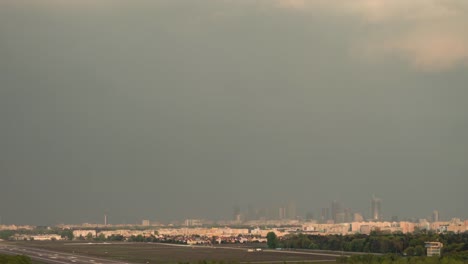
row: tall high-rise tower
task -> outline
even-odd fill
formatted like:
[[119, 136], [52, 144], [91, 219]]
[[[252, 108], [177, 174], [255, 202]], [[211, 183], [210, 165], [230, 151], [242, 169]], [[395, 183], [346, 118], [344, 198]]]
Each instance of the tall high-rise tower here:
[[235, 206], [233, 207], [233, 211], [232, 220], [236, 221], [241, 219], [240, 218], [241, 211], [239, 206]]
[[342, 211], [342, 207], [341, 204], [337, 201], [336, 200], [332, 202], [331, 207], [331, 219], [333, 219], [335, 223], [338, 223], [340, 219], [341, 221], [342, 215], [341, 216]]
[[104, 225], [107, 226], [108, 224], [107, 214], [104, 214]]
[[371, 219], [375, 221], [379, 221], [382, 220], [381, 203], [381, 199], [377, 198], [374, 195], [371, 200]]
[[438, 222], [439, 220], [439, 212], [436, 210], [434, 210], [432, 216], [433, 223], [434, 222]]
[[326, 223], [330, 218], [329, 208], [327, 206], [326, 208], [322, 208], [321, 211], [321, 215], [320, 219], [322, 223]]
[[285, 219], [286, 217], [286, 208], [284, 207], [280, 207], [279, 210], [278, 215], [278, 219], [281, 220]]
[[297, 215], [296, 206], [295, 202], [291, 201], [290, 201], [286, 209], [287, 218], [290, 219], [296, 219]]

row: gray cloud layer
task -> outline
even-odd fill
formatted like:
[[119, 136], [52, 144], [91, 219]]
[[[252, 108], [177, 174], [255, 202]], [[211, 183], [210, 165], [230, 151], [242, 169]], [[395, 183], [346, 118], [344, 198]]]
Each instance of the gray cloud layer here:
[[[385, 216], [394, 215], [424, 217], [436, 208], [447, 216], [467, 217], [468, 127], [466, 56], [466, 33], [460, 30], [467, 20], [466, 9], [457, 8], [456, 15], [446, 15], [440, 7], [427, 6], [428, 14], [415, 21], [400, 21], [402, 7], [379, 8], [373, 13], [353, 6], [340, 8], [331, 5], [313, 6], [307, 1], [133, 1], [8, 1], [0, 3], [0, 119], [2, 123], [0, 142], [0, 215], [8, 222], [47, 224], [62, 222], [99, 221], [106, 211], [114, 222], [131, 222], [144, 218], [164, 220], [187, 217], [229, 218], [232, 205], [272, 206], [294, 199], [305, 211], [328, 206], [331, 200], [340, 199], [348, 206], [365, 213], [372, 193], [382, 198]], [[444, 21], [434, 34], [430, 20], [434, 16]], [[444, 1], [456, 6], [462, 2]]]

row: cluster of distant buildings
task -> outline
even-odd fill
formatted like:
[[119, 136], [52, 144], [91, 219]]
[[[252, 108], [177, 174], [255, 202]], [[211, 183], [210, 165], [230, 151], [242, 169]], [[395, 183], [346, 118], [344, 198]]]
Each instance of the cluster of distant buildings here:
[[[305, 216], [299, 216], [297, 212], [297, 208], [295, 203], [291, 201], [284, 205], [278, 207], [266, 208], [254, 208], [253, 206], [249, 205], [246, 211], [241, 211], [239, 206], [233, 207], [233, 212], [232, 223], [250, 223], [260, 220], [264, 221], [269, 220], [283, 221], [288, 220], [297, 220], [306, 221], [315, 220], [321, 223], [331, 224], [370, 221], [380, 222], [384, 220], [384, 216], [382, 210], [382, 199], [372, 196], [367, 212], [364, 214], [361, 212], [357, 212], [350, 208], [345, 206], [340, 202], [336, 200], [332, 201], [329, 207], [321, 207], [319, 215], [315, 215], [311, 212], [306, 213]], [[434, 211], [433, 218], [430, 220], [437, 222], [439, 218], [438, 215], [438, 211]], [[398, 216], [392, 216], [391, 221], [398, 221]]]
[[304, 232], [321, 235], [339, 234], [343, 235], [359, 233], [360, 234], [369, 234], [374, 231], [393, 233], [397, 232], [404, 233], [412, 233], [417, 230], [428, 230], [440, 233], [449, 232], [460, 233], [468, 231], [468, 220], [463, 221], [458, 218], [454, 218], [449, 221], [428, 222], [426, 219], [421, 219], [417, 222], [400, 221], [388, 222], [387, 221], [377, 222], [368, 221], [334, 224], [308, 223], [304, 223], [301, 232]]
[[[438, 233], [452, 232], [457, 233], [468, 232], [468, 220], [462, 220], [458, 218], [454, 218], [449, 221], [428, 221], [422, 218], [418, 222], [398, 221], [400, 222], [376, 221], [362, 221], [343, 223], [321, 223], [317, 221], [281, 220], [268, 220], [263, 222], [259, 220], [251, 221], [253, 225], [249, 226], [245, 225], [239, 227], [233, 226], [201, 226], [204, 221], [195, 219], [187, 219], [184, 224], [187, 226], [170, 226], [168, 225], [152, 226], [145, 220], [142, 224], [137, 226], [101, 225], [86, 224], [82, 225], [64, 225], [58, 226], [58, 228], [72, 230], [75, 239], [102, 236], [106, 238], [113, 236], [121, 236], [124, 240], [133, 236], [152, 237], [157, 236], [161, 239], [165, 239], [179, 237], [186, 241], [190, 238], [197, 237], [205, 237], [209, 238], [216, 237], [224, 241], [229, 241], [236, 237], [245, 237], [243, 241], [235, 240], [240, 243], [247, 242], [251, 242], [252, 239], [262, 242], [258, 239], [265, 238], [269, 232], [275, 232], [278, 237], [299, 233], [321, 235], [332, 235], [369, 234], [374, 231], [393, 233], [397, 232], [402, 233], [411, 233], [417, 230], [429, 230]], [[11, 239], [24, 240], [56, 240], [63, 239], [57, 234], [42, 234], [34, 235], [34, 226], [11, 226], [0, 225], [0, 230], [27, 230], [28, 236], [20, 235], [16, 235]]]
[[[74, 240], [92, 240], [96, 238], [100, 238], [109, 239], [113, 237], [120, 237], [121, 241], [126, 240], [132, 241], [132, 238], [139, 237], [146, 241], [168, 243], [176, 243], [190, 245], [205, 245], [222, 244], [245, 243], [264, 243], [267, 241], [266, 237], [269, 232], [274, 232], [278, 237], [282, 237], [286, 235], [300, 233], [305, 234], [328, 235], [338, 234], [342, 235], [359, 233], [364, 234], [369, 234], [373, 231], [390, 232], [398, 232], [407, 233], [414, 232], [416, 228], [431, 230], [438, 232], [464, 232], [468, 231], [468, 220], [461, 220], [455, 218], [447, 222], [434, 222], [420, 221], [419, 223], [405, 222], [358, 222], [334, 224], [325, 224], [321, 223], [305, 222], [300, 225], [293, 226], [259, 229], [261, 228], [201, 227], [165, 227], [154, 229], [110, 229], [106, 230], [96, 229], [72, 229]], [[10, 237], [11, 240], [54, 240], [69, 239], [66, 237], [62, 237], [58, 234], [17, 234]], [[425, 242], [426, 251], [428, 256], [440, 255], [443, 244], [439, 242]], [[24, 226], [31, 232], [30, 226]], [[9, 227], [0, 226], [1, 230]]]
[[[197, 237], [218, 237], [227, 241], [234, 237], [265, 238], [268, 232], [274, 232], [280, 237], [288, 234], [303, 233], [321, 235], [328, 235], [337, 234], [341, 235], [354, 234], [369, 234], [374, 231], [393, 233], [397, 232], [406, 233], [411, 233], [417, 230], [430, 230], [438, 233], [451, 232], [459, 233], [468, 231], [468, 221], [454, 218], [449, 221], [440, 221], [438, 211], [434, 210], [430, 220], [422, 219], [410, 221], [398, 221], [397, 217], [392, 217], [391, 221], [384, 221], [382, 212], [381, 199], [373, 196], [370, 202], [370, 213], [366, 219], [362, 215], [342, 206], [338, 201], [333, 201], [330, 207], [321, 208], [320, 215], [317, 219], [310, 213], [304, 218], [297, 216], [296, 206], [294, 202], [290, 202], [286, 205], [278, 208], [259, 209], [249, 206], [246, 212], [242, 212], [238, 206], [234, 207], [232, 219], [225, 221], [215, 221], [200, 219], [186, 219], [182, 222], [173, 222], [169, 224], [164, 224], [145, 219], [138, 225], [112, 225], [108, 223], [108, 216], [104, 215], [103, 224], [60, 225], [56, 228], [72, 230], [75, 238], [82, 237], [93, 237], [102, 236], [106, 238], [119, 235], [125, 239], [139, 235], [145, 237], [159, 235], [161, 239], [178, 237], [183, 241], [188, 241], [188, 238]], [[34, 226], [0, 225], [0, 230], [35, 230]], [[47, 240], [62, 239], [57, 235], [30, 235], [28, 239], [41, 240]], [[25, 239], [19, 235], [14, 239]]]
[[33, 230], [37, 227], [36, 226], [28, 225], [17, 225], [11, 224], [13, 225], [0, 225], [0, 231], [5, 230], [13, 230], [11, 231], [18, 230]]
[[161, 242], [169, 241], [177, 243], [191, 244], [234, 243], [266, 242], [266, 234], [271, 231], [278, 231], [273, 229], [266, 230], [242, 228], [234, 228], [226, 227], [220, 228], [216, 227], [208, 228], [167, 228], [138, 230], [122, 229], [110, 230], [95, 230], [83, 229], [73, 230], [74, 239], [82, 239], [88, 237], [98, 237], [102, 236], [108, 238], [119, 236], [125, 239], [140, 236], [144, 238], [151, 238]]

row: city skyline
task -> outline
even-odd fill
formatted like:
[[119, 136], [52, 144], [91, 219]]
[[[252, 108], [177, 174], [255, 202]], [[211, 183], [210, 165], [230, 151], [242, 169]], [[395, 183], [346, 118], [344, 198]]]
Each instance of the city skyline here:
[[[137, 224], [143, 221], [143, 226], [153, 223], [166, 224], [176, 222], [183, 222], [189, 219], [197, 219], [209, 221], [230, 221], [240, 224], [251, 221], [263, 220], [267, 221], [274, 220], [288, 220], [311, 221], [325, 224], [330, 223], [334, 224], [356, 222], [393, 222], [404, 221], [417, 222], [424, 218], [430, 222], [447, 221], [454, 218], [461, 218], [456, 215], [440, 217], [439, 210], [435, 209], [430, 213], [420, 216], [388, 215], [384, 217], [384, 210], [382, 210], [382, 200], [373, 194], [369, 200], [371, 205], [367, 210], [368, 212], [358, 210], [338, 200], [332, 200], [329, 207], [315, 208], [303, 208], [298, 211], [296, 202], [292, 201], [281, 203], [275, 206], [265, 207], [256, 207], [250, 204], [244, 208], [238, 205], [232, 206], [232, 213], [231, 217], [226, 216], [217, 218], [204, 217], [199, 215], [186, 215], [185, 217], [177, 219], [169, 219], [165, 217], [147, 218], [149, 217], [133, 216], [128, 218], [134, 219], [134, 222], [125, 220], [117, 219], [109, 224], [109, 213], [102, 214], [104, 226], [115, 224], [119, 225], [126, 224]], [[46, 225], [67, 224], [81, 224], [86, 222], [73, 222], [58, 222]], [[0, 225], [5, 224], [19, 224], [11, 222], [3, 223], [0, 215]], [[87, 221], [87, 223], [92, 223], [99, 224], [101, 221]], [[35, 224], [21, 222], [21, 224]]]

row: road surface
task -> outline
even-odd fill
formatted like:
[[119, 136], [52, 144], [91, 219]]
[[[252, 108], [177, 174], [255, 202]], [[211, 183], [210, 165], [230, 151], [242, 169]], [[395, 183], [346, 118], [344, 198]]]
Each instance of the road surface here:
[[10, 245], [0, 242], [0, 254], [17, 255], [24, 255], [28, 256], [32, 259], [41, 262], [51, 264], [128, 264], [130, 263], [112, 260], [93, 257], [66, 253], [47, 250], [35, 248], [24, 247], [15, 245]]

